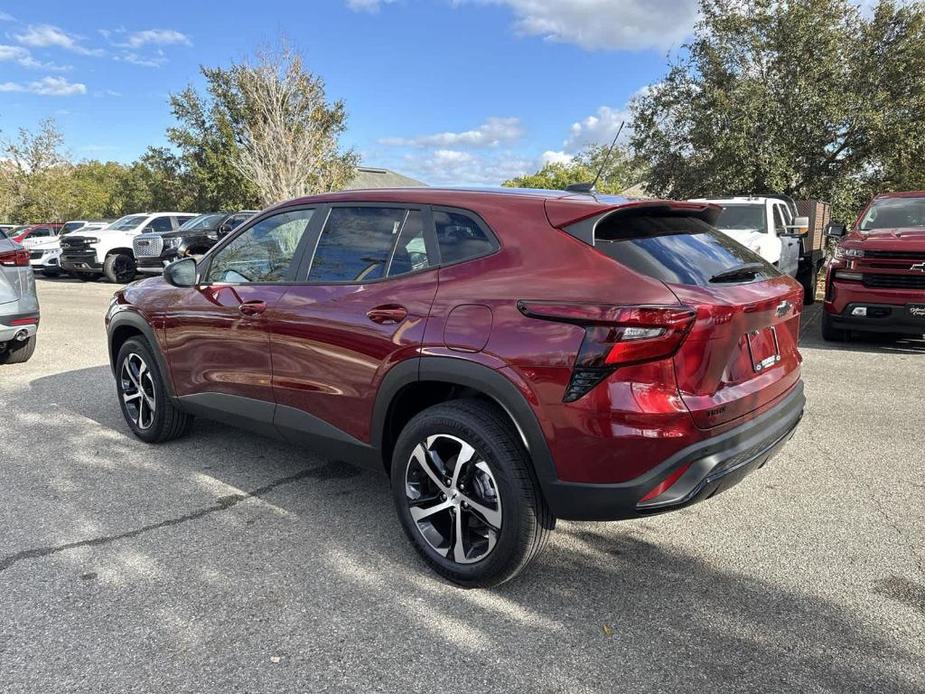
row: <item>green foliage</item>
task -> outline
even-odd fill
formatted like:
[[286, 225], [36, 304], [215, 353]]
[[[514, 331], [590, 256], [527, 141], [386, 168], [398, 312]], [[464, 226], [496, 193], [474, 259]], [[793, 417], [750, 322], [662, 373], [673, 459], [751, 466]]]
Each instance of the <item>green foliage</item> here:
[[551, 162], [535, 173], [518, 177], [505, 181], [502, 185], [508, 187], [534, 188], [554, 190], [561, 190], [571, 184], [592, 182], [603, 164], [604, 167], [595, 188], [599, 193], [616, 194], [640, 182], [644, 176], [644, 171], [640, 164], [623, 149], [616, 147], [607, 159], [608, 145], [589, 145], [567, 163]]
[[918, 2], [900, 6], [889, 0], [882, 0], [868, 19], [848, 0], [805, 0], [798, 2], [719, 0], [701, 0], [701, 19], [684, 57], [670, 66], [665, 78], [633, 103], [633, 149], [650, 166], [646, 187], [658, 196], [680, 198], [780, 191], [798, 198], [818, 198], [832, 201], [838, 218], [850, 220], [871, 195], [879, 191], [925, 188], [925, 6]]

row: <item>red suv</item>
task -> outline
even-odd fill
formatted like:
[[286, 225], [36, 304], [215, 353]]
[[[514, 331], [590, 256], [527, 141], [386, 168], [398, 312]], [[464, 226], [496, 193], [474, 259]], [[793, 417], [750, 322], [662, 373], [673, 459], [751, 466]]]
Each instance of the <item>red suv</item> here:
[[516, 575], [541, 549], [556, 519], [605, 520], [636, 518], [679, 508], [716, 495], [768, 461], [793, 434], [804, 408], [798, 345], [802, 286], [711, 226], [721, 208], [705, 204], [645, 201], [548, 191], [408, 189], [335, 193], [291, 201], [264, 211], [223, 239], [198, 262], [187, 258], [168, 266], [162, 278], [139, 281], [116, 293], [107, 316], [110, 355], [122, 411], [133, 432], [144, 441], [161, 442], [188, 432], [193, 416], [207, 416], [284, 438], [320, 453], [386, 470], [401, 523], [420, 554], [442, 575], [466, 587], [495, 585]]
[[822, 332], [824, 340], [846, 341], [853, 331], [892, 333], [919, 335], [925, 334], [925, 191], [882, 194], [875, 197], [858, 218], [851, 232], [847, 234], [843, 225], [831, 225], [829, 235], [842, 238], [835, 251], [835, 258], [827, 270]]

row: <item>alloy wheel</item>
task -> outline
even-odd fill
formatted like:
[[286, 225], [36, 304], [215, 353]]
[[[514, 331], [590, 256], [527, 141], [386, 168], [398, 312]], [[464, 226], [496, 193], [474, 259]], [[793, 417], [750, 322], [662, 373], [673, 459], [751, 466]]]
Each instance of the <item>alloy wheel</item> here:
[[156, 395], [155, 386], [152, 374], [148, 366], [142, 357], [136, 353], [129, 353], [123, 361], [120, 376], [120, 386], [127, 413], [139, 430], [147, 430], [153, 425], [156, 412]]
[[405, 473], [405, 492], [411, 518], [422, 537], [441, 556], [460, 564], [470, 564], [484, 559], [495, 548], [501, 531], [502, 509], [499, 488], [489, 465], [470, 444], [459, 438], [448, 434], [436, 434], [428, 437], [414, 448], [408, 461]]

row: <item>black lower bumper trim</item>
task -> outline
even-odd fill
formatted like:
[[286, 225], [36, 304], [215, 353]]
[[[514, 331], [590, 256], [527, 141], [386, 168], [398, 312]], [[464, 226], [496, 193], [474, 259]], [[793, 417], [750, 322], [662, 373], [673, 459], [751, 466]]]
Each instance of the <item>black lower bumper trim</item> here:
[[[891, 305], [887, 304], [859, 303], [848, 304], [841, 314], [829, 313], [829, 318], [833, 327], [846, 330], [881, 333], [897, 333], [913, 335], [925, 335], [925, 315], [919, 316], [912, 315], [910, 304]], [[865, 316], [851, 316], [852, 311], [858, 307], [865, 307], [869, 315]], [[923, 301], [913, 306], [925, 306], [925, 295], [923, 295]]]
[[[576, 483], [557, 480], [545, 484], [544, 493], [555, 517], [565, 520], [615, 520], [633, 518], [677, 509], [711, 497], [731, 487], [753, 471], [763, 466], [780, 450], [793, 434], [802, 416], [805, 403], [802, 381], [785, 398], [772, 409], [734, 429], [683, 449], [642, 476], [623, 483], [605, 484]], [[666, 492], [645, 503], [640, 501], [649, 491], [676, 471], [686, 466], [686, 471]]]

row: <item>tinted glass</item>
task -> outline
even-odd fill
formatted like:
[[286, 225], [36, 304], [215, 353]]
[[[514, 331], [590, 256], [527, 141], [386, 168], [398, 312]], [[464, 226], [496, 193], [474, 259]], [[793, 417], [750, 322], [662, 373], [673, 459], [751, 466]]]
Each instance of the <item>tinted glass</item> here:
[[69, 222], [64, 225], [60, 233], [64, 235], [73, 231], [80, 229], [85, 226], [85, 222], [78, 221], [76, 222]]
[[285, 281], [296, 249], [305, 232], [313, 214], [313, 210], [297, 210], [272, 216], [262, 220], [236, 237], [216, 254], [210, 266], [207, 280], [213, 282], [244, 283]]
[[423, 214], [418, 211], [410, 211], [404, 223], [389, 265], [388, 276], [393, 277], [424, 269], [434, 264], [427, 251], [424, 233]]
[[778, 271], [759, 256], [700, 219], [679, 215], [636, 214], [632, 215], [617, 215], [602, 221], [596, 229], [595, 248], [635, 271], [665, 282], [695, 285], [709, 285], [712, 277], [741, 265], [756, 263], [764, 268], [754, 276], [746, 277], [744, 281], [753, 281], [779, 275]]
[[126, 230], [132, 230], [140, 224], [146, 219], [146, 215], [130, 215], [123, 217], [110, 225], [110, 229], [123, 231]]
[[888, 198], [875, 201], [865, 214], [860, 226], [861, 230], [887, 229], [917, 227], [925, 227], [925, 197], [909, 197], [905, 198]]
[[29, 236], [31, 238], [35, 238], [48, 237], [53, 235], [52, 230], [46, 227], [42, 227], [32, 231]]
[[767, 225], [765, 219], [765, 205], [730, 205], [723, 208], [715, 224], [716, 228], [736, 230], [755, 230], [763, 233], [767, 233]]
[[449, 264], [489, 254], [493, 252], [498, 248], [497, 243], [472, 217], [459, 213], [434, 210], [434, 220], [436, 232], [442, 263]]
[[221, 213], [215, 214], [206, 214], [183, 221], [184, 217], [178, 217], [178, 220], [182, 222], [180, 229], [185, 231], [189, 230], [206, 229], [213, 228], [219, 225], [226, 216]]
[[359, 207], [336, 207], [331, 210], [318, 243], [309, 274], [309, 282], [362, 282], [384, 278], [391, 251], [411, 211], [399, 208]]
[[782, 206], [776, 204], [773, 206], [774, 214], [774, 220], [776, 231], [779, 233], [786, 233], [785, 223], [782, 210]]
[[149, 222], [146, 226], [146, 230], [148, 227], [155, 232], [164, 232], [171, 231], [173, 227], [170, 217], [156, 217]]

